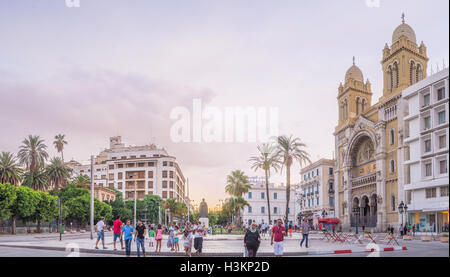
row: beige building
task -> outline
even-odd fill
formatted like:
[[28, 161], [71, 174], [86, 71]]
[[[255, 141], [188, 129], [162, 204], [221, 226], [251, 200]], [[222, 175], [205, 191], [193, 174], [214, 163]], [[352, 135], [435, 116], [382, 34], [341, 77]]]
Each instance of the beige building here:
[[[94, 159], [94, 166], [93, 179], [95, 187], [112, 187], [122, 192], [125, 199], [134, 199], [135, 190], [137, 199], [144, 199], [145, 195], [155, 194], [164, 199], [175, 198], [177, 201], [189, 204], [186, 194], [186, 180], [175, 157], [168, 154], [164, 148], [159, 148], [154, 144], [139, 146], [126, 146], [121, 140], [121, 136], [110, 137], [110, 147], [100, 152]], [[78, 164], [72, 161], [70, 166], [73, 170], [73, 176], [77, 176], [83, 174], [91, 176], [91, 169], [90, 164]]]
[[[114, 201], [116, 197], [116, 193], [112, 190], [111, 189], [99, 186], [95, 186], [94, 189], [94, 197], [99, 200], [103, 202], [108, 201]], [[87, 188], [90, 189], [90, 187]]]
[[303, 218], [305, 217], [309, 218], [310, 222], [317, 225], [319, 218], [335, 218], [334, 207], [334, 197], [335, 193], [334, 182], [334, 169], [335, 161], [330, 159], [321, 159], [303, 168], [300, 173], [301, 177], [301, 181], [296, 190], [297, 208], [296, 209], [298, 213], [297, 217]]
[[384, 230], [387, 226], [400, 224], [399, 215], [397, 210], [399, 194], [399, 187], [402, 183], [403, 176], [402, 171], [398, 170], [398, 165], [403, 163], [403, 158], [399, 150], [402, 144], [403, 133], [399, 132], [397, 116], [400, 110], [398, 103], [401, 96], [401, 91], [426, 77], [428, 59], [424, 42], [418, 44], [414, 30], [407, 23], [402, 15], [402, 23], [394, 30], [390, 46], [386, 43], [382, 51], [381, 60], [381, 67], [384, 81], [382, 97], [376, 103], [372, 103], [372, 94], [370, 81], [364, 79], [362, 71], [355, 65], [355, 61], [346, 73], [344, 84], [341, 83], [338, 89], [339, 119], [334, 133], [335, 137], [335, 150], [337, 154], [335, 175], [336, 185], [336, 195], [335, 210], [344, 227], [362, 226]]

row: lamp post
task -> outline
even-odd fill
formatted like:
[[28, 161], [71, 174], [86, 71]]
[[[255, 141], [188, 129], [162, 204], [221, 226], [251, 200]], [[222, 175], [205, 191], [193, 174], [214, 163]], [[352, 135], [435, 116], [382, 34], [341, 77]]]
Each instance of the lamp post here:
[[398, 207], [398, 210], [401, 217], [401, 225], [403, 225], [403, 217], [404, 209], [405, 205], [403, 201], [402, 200]]

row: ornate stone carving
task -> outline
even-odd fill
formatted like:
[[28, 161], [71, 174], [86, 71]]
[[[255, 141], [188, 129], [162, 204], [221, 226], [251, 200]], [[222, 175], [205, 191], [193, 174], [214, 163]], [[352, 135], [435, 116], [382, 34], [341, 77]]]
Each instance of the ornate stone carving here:
[[377, 203], [381, 205], [383, 201], [383, 200], [381, 195], [377, 195]]
[[373, 145], [369, 138], [368, 139], [364, 141], [359, 148], [357, 154], [357, 163], [355, 164], [359, 165], [363, 164], [372, 160], [374, 160], [374, 153], [375, 153]]
[[343, 203], [343, 207], [346, 208], [347, 208], [347, 201], [344, 201]]
[[381, 140], [381, 136], [377, 133], [375, 136], [376, 146], [380, 145]]

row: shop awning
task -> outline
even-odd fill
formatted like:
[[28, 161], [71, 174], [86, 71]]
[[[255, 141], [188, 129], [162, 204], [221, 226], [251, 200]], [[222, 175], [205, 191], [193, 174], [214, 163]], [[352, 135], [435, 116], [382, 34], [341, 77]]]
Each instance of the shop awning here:
[[326, 223], [337, 224], [339, 223], [339, 219], [335, 218], [322, 218], [317, 221], [320, 223]]

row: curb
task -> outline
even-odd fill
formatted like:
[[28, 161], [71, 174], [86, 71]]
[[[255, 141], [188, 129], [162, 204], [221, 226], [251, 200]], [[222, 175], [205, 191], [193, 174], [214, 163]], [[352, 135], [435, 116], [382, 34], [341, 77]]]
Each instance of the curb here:
[[395, 247], [387, 247], [381, 248], [377, 251], [375, 248], [356, 250], [347, 249], [345, 250], [341, 250], [321, 251], [312, 251], [308, 252], [308, 255], [320, 255], [339, 254], [359, 253], [376, 252], [396, 251], [403, 251], [407, 250], [407, 246], [397, 246]]
[[[343, 254], [375, 252], [396, 251], [403, 251], [407, 250], [407, 246], [398, 246], [394, 247], [385, 247], [378, 250], [374, 248], [368, 249], [354, 250], [348, 249], [340, 250], [320, 251], [298, 252], [286, 252], [282, 255], [285, 257], [293, 257], [313, 255], [320, 255]], [[8, 245], [0, 244], [1, 247], [24, 248], [30, 249], [47, 250], [70, 252], [68, 249], [60, 247], [41, 246], [25, 245]], [[81, 248], [79, 250], [80, 253], [103, 254], [108, 254], [121, 256], [125, 256], [126, 254], [124, 250], [101, 250]], [[202, 253], [200, 257], [242, 257], [244, 253], [238, 252], [231, 252], [227, 253]], [[169, 256], [178, 257], [187, 257], [183, 252], [147, 252], [147, 257]], [[272, 257], [275, 255], [271, 252], [262, 252], [257, 254], [258, 257]], [[130, 251], [132, 256], [136, 256], [138, 252], [134, 251]], [[195, 257], [194, 252], [192, 257]]]

